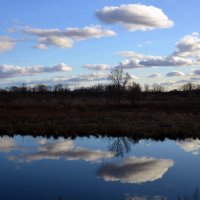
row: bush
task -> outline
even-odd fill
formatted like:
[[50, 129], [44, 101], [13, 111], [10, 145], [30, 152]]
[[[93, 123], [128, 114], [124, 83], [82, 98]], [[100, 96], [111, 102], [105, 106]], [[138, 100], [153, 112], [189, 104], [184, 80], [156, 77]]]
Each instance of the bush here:
[[142, 90], [140, 85], [134, 82], [132, 85], [133, 86], [129, 86], [128, 91], [128, 99], [131, 103], [133, 105], [140, 99]]

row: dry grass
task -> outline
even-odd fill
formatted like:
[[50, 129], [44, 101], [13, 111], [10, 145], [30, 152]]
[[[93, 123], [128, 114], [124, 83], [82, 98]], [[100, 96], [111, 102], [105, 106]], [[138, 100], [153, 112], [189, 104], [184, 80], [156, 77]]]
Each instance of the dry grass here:
[[200, 102], [198, 97], [147, 97], [138, 102], [133, 107], [128, 101], [124, 101], [119, 105], [114, 101], [106, 99], [85, 98], [79, 99], [73, 99], [67, 96], [51, 95], [53, 94], [35, 95], [29, 96], [25, 94], [11, 94], [6, 96], [0, 95], [0, 133], [3, 134], [11, 134], [10, 135], [18, 133], [25, 134], [56, 136], [61, 135], [65, 136], [86, 135], [130, 136], [137, 138], [147, 138], [151, 137], [160, 138], [169, 137], [167, 138], [200, 137]]

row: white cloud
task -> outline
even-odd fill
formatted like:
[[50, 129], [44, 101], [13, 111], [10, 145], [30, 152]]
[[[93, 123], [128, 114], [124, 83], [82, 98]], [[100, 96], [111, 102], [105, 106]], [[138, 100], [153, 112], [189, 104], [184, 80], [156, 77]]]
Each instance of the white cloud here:
[[86, 68], [90, 70], [100, 71], [103, 70], [110, 70], [111, 68], [109, 65], [105, 64], [86, 64], [85, 63], [84, 68]]
[[178, 71], [173, 71], [166, 74], [167, 77], [177, 77], [184, 76], [186, 75], [182, 72]]
[[71, 67], [63, 63], [55, 65], [54, 65], [51, 67], [46, 67], [38, 65], [36, 66], [28, 66], [26, 67], [22, 66], [4, 65], [0, 66], [0, 78], [21, 77], [19, 76], [29, 76], [38, 75], [42, 73], [49, 73], [60, 72], [64, 72], [71, 71], [72, 69]]
[[[35, 47], [40, 47], [40, 49], [45, 49], [49, 47], [47, 46], [55, 46], [61, 48], [72, 48], [73, 46], [73, 42], [70, 38], [64, 37], [54, 36], [51, 36], [47, 37], [40, 37], [39, 40], [39, 44]], [[41, 48], [42, 47], [44, 48]]]
[[153, 56], [146, 56], [142, 54], [135, 54], [137, 53], [133, 52], [132, 56], [130, 51], [128, 56], [130, 57], [135, 55], [135, 58], [128, 60], [121, 61], [118, 65], [114, 66], [117, 68], [130, 69], [140, 68], [159, 67], [168, 67], [190, 66], [193, 64], [193, 60], [184, 58], [172, 56], [165, 57]]
[[197, 155], [199, 153], [200, 147], [200, 140], [198, 139], [184, 139], [186, 140], [181, 140], [177, 142], [177, 145], [182, 149], [187, 152], [190, 152], [194, 154], [195, 155]]
[[51, 45], [52, 46], [54, 46], [62, 48], [69, 48], [73, 47], [74, 42], [93, 38], [100, 38], [108, 36], [114, 36], [117, 34], [113, 31], [108, 29], [103, 29], [102, 27], [93, 25], [91, 26], [87, 26], [83, 28], [65, 28], [64, 30], [54, 29], [40, 29], [28, 27], [25, 27], [23, 31], [26, 34], [30, 35], [37, 36], [39, 44], [33, 47], [37, 48], [44, 49]]
[[106, 181], [119, 181], [123, 183], [142, 183], [150, 181], [154, 181], [162, 177], [168, 170], [168, 169], [174, 165], [174, 161], [167, 159], [160, 159], [143, 157], [139, 158], [131, 156], [125, 160], [120, 164], [107, 164], [102, 166], [97, 172], [98, 176], [102, 178]]
[[139, 62], [143, 60], [154, 60], [158, 59], [158, 60], [162, 58], [162, 56], [160, 56], [146, 55], [132, 51], [122, 51], [114, 53], [114, 55], [120, 56], [124, 58], [126, 58], [132, 60], [138, 60]]
[[143, 31], [157, 29], [170, 28], [172, 27], [174, 23], [167, 16], [162, 10], [156, 7], [139, 4], [123, 4], [119, 6], [115, 6], [105, 7], [101, 10], [96, 11], [96, 15], [100, 21], [109, 24], [119, 24], [121, 25], [130, 31], [142, 30]]
[[100, 73], [98, 73], [94, 72], [96, 73], [84, 74], [77, 75], [73, 77], [67, 79], [68, 82], [84, 82], [99, 81], [104, 81], [109, 80], [108, 74]]
[[53, 65], [53, 67], [47, 69], [45, 70], [48, 71], [48, 69], [50, 70], [50, 72], [62, 71], [66, 72], [67, 71], [71, 71], [72, 69], [72, 68], [64, 63], [60, 63], [60, 64]]
[[147, 76], [149, 78], [160, 78], [161, 76], [161, 74], [159, 73], [154, 73]]
[[6, 52], [12, 50], [14, 47], [16, 43], [15, 41], [8, 37], [4, 36], [5, 37], [0, 37], [0, 54], [2, 52]]
[[135, 59], [133, 60], [126, 60], [122, 61], [117, 65], [114, 67], [116, 68], [129, 69], [141, 68], [145, 67], [139, 64], [139, 60]]
[[200, 63], [200, 39], [198, 33], [193, 33], [190, 35], [184, 36], [176, 45], [176, 50], [169, 55], [167, 56], [158, 56], [146, 55], [142, 54], [132, 51], [124, 51], [118, 52], [114, 54], [128, 59], [123, 61], [119, 63], [116, 67], [121, 67], [127, 69], [141, 68], [158, 67], [175, 67], [194, 66], [198, 66]]
[[40, 141], [38, 142], [37, 151], [34, 153], [28, 153], [24, 155], [18, 156], [12, 156], [8, 157], [9, 160], [21, 163], [27, 162], [27, 163], [40, 160], [48, 159], [57, 160], [61, 158], [64, 158], [68, 160], [82, 160], [90, 162], [101, 162], [102, 159], [110, 158], [112, 157], [112, 153], [107, 151], [98, 150], [94, 150], [81, 147], [77, 147], [72, 140], [64, 140], [56, 141], [52, 143], [48, 143], [48, 141], [43, 140], [45, 141]]
[[177, 48], [177, 49], [174, 53], [174, 55], [181, 57], [200, 57], [200, 41], [199, 34], [195, 32], [189, 35], [187, 35], [180, 39], [178, 43], [176, 44]]
[[64, 31], [64, 35], [65, 35], [71, 38], [76, 40], [77, 41], [83, 40], [91, 38], [99, 38], [107, 36], [114, 36], [117, 34], [113, 31], [108, 29], [103, 29], [99, 26], [87, 26], [82, 29], [78, 28], [66, 28]]
[[140, 68], [144, 68], [145, 66], [140, 64], [141, 61], [146, 60], [158, 59], [162, 57], [147, 55], [142, 54], [132, 51], [120, 51], [122, 52], [118, 52], [114, 53], [114, 55], [120, 56], [124, 58], [128, 58], [126, 60], [122, 61], [117, 65], [114, 67], [118, 68], [129, 69]]
[[166, 65], [166, 67], [171, 66], [186, 66], [194, 64], [192, 63], [194, 62], [190, 59], [183, 58], [174, 56], [169, 56], [165, 57], [155, 58], [143, 60], [138, 63], [142, 65], [145, 67], [163, 66], [165, 67]]

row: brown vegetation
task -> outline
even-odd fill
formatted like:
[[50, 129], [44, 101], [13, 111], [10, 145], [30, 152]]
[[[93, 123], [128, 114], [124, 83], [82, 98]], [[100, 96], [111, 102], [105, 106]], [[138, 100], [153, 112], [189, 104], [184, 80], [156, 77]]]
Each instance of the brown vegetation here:
[[[0, 94], [0, 133], [12, 135], [15, 134], [26, 134], [55, 136], [69, 136], [73, 137], [77, 135], [114, 136], [128, 136], [135, 139], [140, 138], [157, 138], [161, 139], [166, 137], [170, 138], [195, 137], [200, 137], [200, 90], [163, 92], [159, 91], [149, 91], [141, 92], [138, 85], [133, 85], [137, 89], [127, 89], [123, 94], [120, 105], [115, 99], [115, 93], [111, 85], [109, 86], [99, 86], [88, 88], [80, 88], [72, 91], [68, 90], [50, 91], [45, 90], [39, 91], [8, 91], [10, 92], [2, 91]], [[134, 97], [134, 91], [138, 92]], [[133, 99], [130, 101], [131, 95]]]

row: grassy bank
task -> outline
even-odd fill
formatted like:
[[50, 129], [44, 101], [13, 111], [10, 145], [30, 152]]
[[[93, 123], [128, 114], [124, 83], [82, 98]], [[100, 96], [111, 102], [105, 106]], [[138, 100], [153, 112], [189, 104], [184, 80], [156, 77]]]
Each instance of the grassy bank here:
[[73, 98], [64, 94], [45, 93], [41, 94], [24, 94], [6, 93], [0, 95], [0, 133], [11, 135], [16, 133], [38, 135], [70, 136], [83, 135], [121, 136], [125, 135], [137, 138], [146, 138], [155, 137], [162, 138], [166, 137], [170, 138], [195, 137], [200, 137], [200, 98], [196, 96], [159, 95], [149, 95], [142, 98], [133, 105], [128, 100], [122, 100], [120, 104], [113, 100], [105, 98]]

